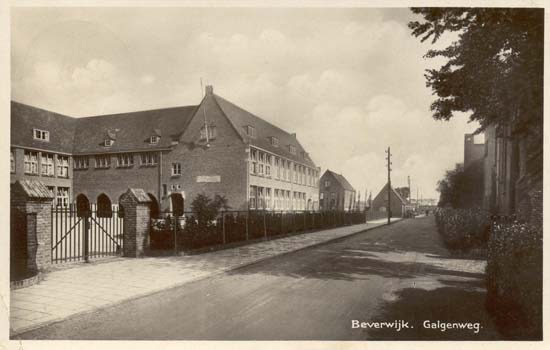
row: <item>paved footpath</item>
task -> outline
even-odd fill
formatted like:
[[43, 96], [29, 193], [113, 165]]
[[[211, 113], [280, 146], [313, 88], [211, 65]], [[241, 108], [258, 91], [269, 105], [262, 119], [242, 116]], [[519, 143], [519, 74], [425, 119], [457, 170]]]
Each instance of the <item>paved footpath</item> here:
[[266, 259], [330, 241], [384, 225], [387, 221], [383, 219], [359, 225], [349, 226], [297, 235], [203, 254], [165, 257], [148, 257], [139, 259], [121, 258], [108, 262], [77, 265], [72, 268], [48, 272], [40, 283], [26, 288], [10, 291], [10, 332], [12, 338], [23, 332], [38, 328], [64, 319], [70, 316], [89, 312], [125, 301], [175, 287], [193, 281], [199, 280]]

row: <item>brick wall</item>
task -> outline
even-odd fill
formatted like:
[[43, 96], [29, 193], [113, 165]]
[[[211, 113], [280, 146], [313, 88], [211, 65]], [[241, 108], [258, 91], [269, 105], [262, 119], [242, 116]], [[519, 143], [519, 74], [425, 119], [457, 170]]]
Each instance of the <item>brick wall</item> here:
[[[198, 110], [184, 133], [180, 138], [180, 142], [171, 152], [163, 154], [162, 183], [166, 185], [169, 191], [176, 192], [183, 192], [185, 199], [185, 210], [190, 210], [190, 205], [192, 201], [198, 194], [203, 192], [211, 198], [216, 194], [225, 195], [231, 209], [247, 209], [247, 160], [246, 145], [214, 101], [206, 98], [207, 120], [209, 124], [213, 123], [217, 130], [217, 136], [214, 140], [210, 140], [210, 148], [205, 147], [205, 142], [200, 140], [200, 130], [204, 125], [204, 118], [202, 108]], [[197, 176], [220, 176], [220, 182], [197, 182]], [[173, 162], [180, 162], [182, 166], [182, 176], [172, 176], [172, 166]], [[169, 208], [169, 197], [162, 195], [161, 200], [161, 209]]]
[[159, 184], [158, 165], [154, 166], [140, 166], [140, 153], [134, 153], [134, 166], [126, 168], [117, 168], [117, 154], [110, 155], [111, 159], [111, 164], [110, 168], [104, 169], [95, 168], [95, 160], [92, 155], [89, 160], [89, 168], [74, 170], [74, 198], [80, 194], [86, 195], [90, 203], [96, 203], [99, 195], [103, 193], [107, 195], [113, 204], [118, 204], [120, 196], [129, 188], [141, 188], [157, 197], [159, 190]]
[[148, 251], [149, 247], [150, 212], [149, 203], [142, 201], [135, 197], [131, 190], [128, 190], [122, 195], [120, 203], [124, 208], [124, 214], [123, 251], [124, 256], [129, 257], [141, 257]]
[[16, 185], [12, 185], [10, 196], [10, 208], [13, 212], [17, 212], [20, 220], [26, 221], [12, 228], [18, 231], [14, 236], [26, 235], [26, 247], [27, 269], [31, 271], [40, 271], [46, 269], [51, 263], [51, 199], [38, 199], [30, 198], [21, 190]]

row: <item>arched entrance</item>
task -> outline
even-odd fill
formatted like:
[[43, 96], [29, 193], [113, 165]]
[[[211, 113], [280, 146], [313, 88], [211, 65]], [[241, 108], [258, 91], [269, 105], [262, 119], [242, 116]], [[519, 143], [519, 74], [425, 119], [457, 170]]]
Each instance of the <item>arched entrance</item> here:
[[171, 211], [174, 216], [183, 216], [184, 208], [184, 198], [182, 194], [180, 193], [172, 193], [170, 196], [170, 205]]
[[160, 211], [159, 204], [156, 198], [153, 194], [149, 193], [148, 192], [148, 196], [149, 196], [151, 201], [150, 204], [150, 217], [153, 219], [158, 219], [160, 215]]
[[97, 198], [97, 216], [100, 217], [112, 217], [112, 206], [111, 201], [108, 196], [102, 193]]
[[77, 214], [78, 217], [82, 217], [89, 216], [90, 210], [90, 203], [87, 197], [83, 194], [79, 194], [76, 198]]

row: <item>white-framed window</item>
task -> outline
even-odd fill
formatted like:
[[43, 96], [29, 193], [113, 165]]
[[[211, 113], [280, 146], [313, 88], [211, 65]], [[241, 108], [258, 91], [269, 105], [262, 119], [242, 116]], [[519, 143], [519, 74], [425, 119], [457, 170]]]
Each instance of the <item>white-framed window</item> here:
[[272, 192], [271, 188], [265, 188], [265, 208], [267, 209], [271, 209], [271, 196]]
[[30, 174], [37, 175], [38, 173], [38, 154], [37, 152], [29, 151], [25, 151], [24, 156], [24, 170], [25, 174]]
[[176, 163], [172, 163], [172, 170], [171, 175], [174, 176], [180, 176], [182, 174], [182, 170], [181, 163], [177, 162]]
[[67, 187], [57, 187], [56, 198], [55, 198], [57, 206], [61, 206], [65, 207], [69, 206], [69, 188]]
[[15, 154], [13, 149], [10, 149], [10, 171], [11, 173], [15, 173], [16, 169]]
[[258, 209], [265, 209], [265, 197], [264, 188], [262, 187], [257, 187], [257, 199]]
[[326, 180], [324, 184], [326, 188], [327, 187], [330, 187], [330, 181]]
[[149, 166], [156, 165], [158, 162], [157, 154], [152, 152], [144, 152], [146, 153], [141, 153], [140, 157], [141, 159], [141, 165], [145, 166]]
[[54, 176], [54, 155], [49, 153], [42, 153], [41, 156], [41, 164], [40, 162], [41, 168], [41, 175], [44, 176]]
[[259, 163], [257, 169], [257, 174], [261, 176], [265, 175], [264, 174], [264, 165], [261, 163]]
[[296, 155], [297, 150], [295, 146], [291, 145], [289, 145], [289, 152], [294, 155]]
[[95, 158], [95, 168], [110, 168], [110, 155], [96, 155]]
[[57, 176], [60, 177], [68, 178], [69, 176], [69, 157], [67, 156], [57, 155]]
[[118, 154], [117, 157], [117, 167], [132, 167], [134, 164], [134, 155], [129, 153], [126, 153], [122, 154]]
[[252, 209], [256, 209], [257, 206], [256, 195], [257, 190], [256, 186], [250, 186], [249, 204], [249, 208]]
[[105, 139], [104, 142], [104, 146], [106, 147], [110, 147], [114, 144], [114, 140], [110, 139]]
[[36, 129], [33, 129], [33, 137], [35, 140], [46, 141], [50, 141], [50, 138], [49, 131], [38, 129], [34, 128]]
[[200, 130], [200, 139], [202, 140], [206, 140], [207, 136], [206, 138], [207, 133], [206, 130], [208, 130], [208, 139], [210, 140], [214, 140], [217, 136], [217, 129], [215, 125], [213, 124], [207, 126], [205, 125], [204, 124]]
[[88, 169], [89, 165], [89, 157], [87, 156], [75, 156], [73, 159], [73, 168], [76, 169]]
[[324, 192], [321, 192], [320, 194], [320, 198], [321, 200], [324, 199]]
[[248, 136], [252, 138], [256, 138], [256, 129], [252, 126], [249, 125], [244, 128], [246, 128], [246, 132]]
[[150, 145], [151, 144], [155, 144], [159, 143], [160, 139], [160, 137], [156, 135], [152, 135], [149, 140]]
[[274, 137], [271, 137], [271, 142], [272, 146], [277, 147], [279, 146], [279, 142], [278, 138]]
[[56, 193], [55, 186], [47, 186], [47, 189], [50, 194], [51, 198], [52, 196], [52, 201], [51, 203], [54, 207], [56, 204]]

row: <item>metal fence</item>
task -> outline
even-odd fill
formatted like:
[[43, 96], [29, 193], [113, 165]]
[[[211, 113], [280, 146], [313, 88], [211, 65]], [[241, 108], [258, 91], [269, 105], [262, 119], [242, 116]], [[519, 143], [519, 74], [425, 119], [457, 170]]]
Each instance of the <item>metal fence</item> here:
[[[320, 212], [304, 211], [223, 211], [212, 217], [204, 216], [191, 212], [185, 212], [179, 216], [175, 216], [170, 212], [164, 213], [165, 217], [158, 219], [151, 219], [150, 242], [152, 249], [166, 249], [187, 250], [257, 239], [266, 239], [272, 237], [313, 230], [317, 230], [365, 223], [369, 216], [364, 212], [325, 211]], [[371, 214], [369, 220], [383, 218], [378, 214]]]
[[51, 214], [51, 237], [52, 263], [60, 263], [85, 260], [86, 261], [92, 258], [96, 258], [121, 254], [123, 242], [123, 212], [119, 209], [118, 205], [112, 205], [110, 210], [98, 210], [96, 205], [92, 204], [89, 210], [84, 212], [78, 212], [76, 205], [72, 204], [67, 207], [52, 207]]

